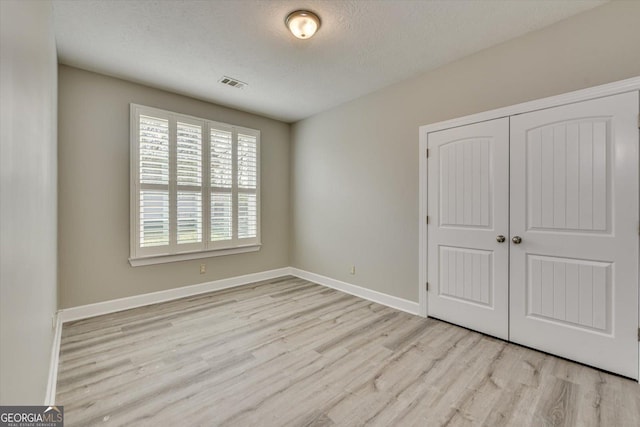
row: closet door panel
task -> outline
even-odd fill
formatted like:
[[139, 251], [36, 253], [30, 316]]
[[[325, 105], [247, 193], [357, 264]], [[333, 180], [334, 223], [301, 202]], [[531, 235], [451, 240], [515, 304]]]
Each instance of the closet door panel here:
[[496, 241], [497, 235], [508, 235], [508, 120], [504, 118], [428, 134], [428, 144], [430, 155], [428, 161], [428, 209], [430, 220], [428, 228], [428, 279], [431, 286], [428, 295], [428, 315], [435, 317], [495, 336], [506, 339], [508, 334], [508, 243]]
[[511, 118], [510, 209], [511, 235], [522, 238], [521, 244], [510, 242], [510, 340], [638, 379], [638, 183], [638, 92], [633, 92], [519, 115]]

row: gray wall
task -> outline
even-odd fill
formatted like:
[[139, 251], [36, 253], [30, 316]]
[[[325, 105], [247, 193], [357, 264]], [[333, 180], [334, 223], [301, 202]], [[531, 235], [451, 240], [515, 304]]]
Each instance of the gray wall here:
[[[290, 128], [288, 124], [133, 83], [65, 66], [59, 67], [59, 278], [62, 308], [76, 306], [167, 289], [289, 266], [289, 168]], [[261, 130], [261, 146], [262, 248], [259, 252], [131, 268], [129, 264], [129, 106], [131, 102]], [[200, 263], [207, 264], [207, 274], [199, 274]]]
[[57, 68], [56, 51], [53, 32], [51, 6], [49, 2], [19, 2], [2, 0], [0, 4], [0, 126], [1, 130], [0, 163], [0, 404], [44, 404], [53, 336], [52, 319], [57, 303], [57, 207], [57, 156], [56, 152]]
[[[291, 181], [291, 260], [292, 266], [414, 301], [418, 301], [418, 126], [640, 75], [640, 23], [640, 1], [611, 3], [463, 59], [431, 72], [389, 87], [297, 123], [292, 127]], [[356, 264], [356, 276], [349, 275], [349, 267]]]
[[[366, 96], [290, 126], [283, 123], [144, 86], [64, 66], [60, 66], [59, 193], [59, 277], [62, 308], [167, 289], [289, 265], [413, 301], [418, 300], [418, 129], [421, 125], [639, 75], [640, 61], [636, 52], [640, 31], [636, 18], [640, 13], [640, 2], [617, 1]], [[263, 247], [260, 252], [207, 259], [207, 274], [199, 275], [200, 260], [132, 268], [127, 261], [129, 249], [129, 147], [128, 102], [139, 103], [262, 130], [262, 159]], [[356, 265], [356, 276], [349, 274], [350, 265]]]

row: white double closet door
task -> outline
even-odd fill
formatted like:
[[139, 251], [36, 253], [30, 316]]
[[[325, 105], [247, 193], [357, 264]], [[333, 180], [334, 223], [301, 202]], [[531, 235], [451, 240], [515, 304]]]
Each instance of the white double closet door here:
[[430, 218], [428, 229], [428, 315], [498, 337], [637, 379], [638, 373], [639, 156], [637, 123], [639, 102], [637, 91], [434, 132], [428, 135], [428, 211]]

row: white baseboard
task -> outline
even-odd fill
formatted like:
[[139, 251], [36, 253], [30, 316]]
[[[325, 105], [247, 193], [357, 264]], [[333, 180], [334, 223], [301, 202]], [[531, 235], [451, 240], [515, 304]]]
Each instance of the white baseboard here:
[[44, 404], [46, 406], [50, 406], [55, 405], [55, 401], [57, 381], [59, 359], [62, 325], [62, 319], [58, 311], [55, 316], [55, 328], [50, 360], [49, 374]]
[[59, 310], [58, 315], [58, 324], [116, 312], [191, 296], [272, 279], [288, 275], [292, 275], [331, 288], [412, 314], [419, 314], [419, 303], [386, 294], [303, 270], [291, 267], [286, 267], [193, 285], [96, 303]]
[[284, 276], [290, 274], [290, 267], [286, 267], [277, 269], [198, 284], [177, 288], [96, 303], [59, 310], [59, 313], [62, 323], [83, 319], [153, 304], [234, 287]]
[[331, 288], [374, 302], [415, 315], [420, 315], [419, 303], [386, 294], [355, 285], [303, 270], [291, 267], [289, 274], [327, 287]]

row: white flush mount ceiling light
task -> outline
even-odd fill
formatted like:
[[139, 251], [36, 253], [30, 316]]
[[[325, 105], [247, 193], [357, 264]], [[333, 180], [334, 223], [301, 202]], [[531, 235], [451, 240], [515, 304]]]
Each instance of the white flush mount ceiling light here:
[[319, 17], [315, 13], [304, 10], [298, 10], [290, 13], [284, 22], [294, 36], [300, 39], [307, 39], [312, 37], [316, 33], [320, 26], [321, 22]]

